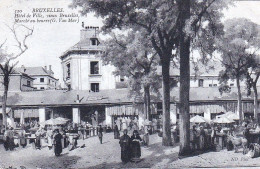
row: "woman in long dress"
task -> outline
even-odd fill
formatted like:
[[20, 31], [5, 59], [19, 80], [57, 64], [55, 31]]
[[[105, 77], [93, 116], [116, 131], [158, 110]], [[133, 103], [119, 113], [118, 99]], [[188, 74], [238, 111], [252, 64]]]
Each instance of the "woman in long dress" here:
[[149, 144], [149, 131], [148, 126], [145, 126], [144, 128], [144, 132], [143, 141], [145, 146], [148, 146]]
[[26, 138], [25, 135], [26, 133], [24, 129], [22, 127], [22, 130], [21, 130], [19, 135], [20, 139], [20, 145], [24, 148], [27, 144]]
[[40, 128], [38, 131], [37, 129], [37, 132], [35, 134], [36, 137], [35, 146], [36, 149], [41, 149], [41, 135], [42, 133]]
[[48, 145], [49, 150], [53, 149], [52, 148], [53, 142], [53, 132], [49, 126], [47, 132], [48, 133], [46, 133]]
[[205, 138], [206, 134], [204, 130], [203, 126], [200, 126], [199, 139], [199, 146], [200, 150], [205, 150]]
[[98, 132], [98, 137], [100, 141], [101, 145], [102, 143], [103, 133], [103, 129], [101, 125], [99, 125]]
[[140, 160], [141, 154], [141, 150], [140, 143], [142, 140], [137, 130], [135, 130], [134, 129], [133, 134], [131, 137], [131, 160], [135, 162], [141, 161]]
[[62, 141], [61, 143], [62, 138], [63, 138], [61, 134], [60, 134], [58, 129], [55, 130], [54, 141], [54, 150], [55, 156], [59, 156], [62, 152]]
[[120, 137], [120, 136], [117, 124], [115, 124], [114, 131], [114, 139], [119, 139]]
[[124, 130], [123, 134], [124, 132], [123, 136], [120, 137], [120, 141], [119, 142], [121, 149], [121, 158], [122, 162], [127, 163], [125, 162], [129, 162], [131, 157], [130, 144], [130, 138], [127, 134], [127, 130]]

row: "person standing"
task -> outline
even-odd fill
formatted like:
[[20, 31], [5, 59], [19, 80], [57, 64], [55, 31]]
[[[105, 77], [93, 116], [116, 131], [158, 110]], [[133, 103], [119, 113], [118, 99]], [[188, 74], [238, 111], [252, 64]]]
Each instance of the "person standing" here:
[[205, 148], [205, 138], [206, 134], [204, 130], [204, 127], [202, 126], [200, 126], [199, 137], [199, 146], [200, 150], [204, 150]]
[[214, 145], [216, 136], [216, 130], [214, 126], [212, 126], [211, 130], [212, 128], [211, 133], [211, 145]]
[[9, 144], [10, 140], [9, 135], [9, 129], [8, 126], [4, 132], [4, 147], [7, 152], [9, 149]]
[[137, 130], [134, 130], [130, 140], [131, 140], [131, 160], [135, 162], [141, 161], [140, 160], [141, 154], [141, 150], [140, 143], [142, 140]]
[[25, 135], [26, 133], [23, 127], [22, 128], [19, 134], [20, 140], [20, 145], [24, 148], [27, 144], [27, 143]]
[[147, 125], [145, 126], [144, 127], [144, 132], [143, 141], [145, 146], [148, 146], [149, 144], [149, 130]]
[[35, 134], [36, 138], [35, 143], [35, 148], [40, 150], [41, 148], [41, 135], [42, 133], [40, 128], [38, 131], [37, 129], [37, 132]]
[[63, 137], [62, 136], [59, 132], [59, 129], [57, 129], [55, 130], [54, 139], [54, 150], [55, 156], [59, 156], [62, 152], [62, 142], [61, 141]]
[[102, 143], [103, 133], [103, 129], [101, 125], [99, 125], [98, 131], [98, 135], [101, 145]]
[[192, 151], [195, 151], [196, 150], [197, 140], [197, 134], [198, 136], [195, 124], [192, 128], [191, 133], [190, 131], [191, 136], [190, 134], [191, 145]]
[[130, 161], [131, 156], [130, 143], [130, 138], [127, 134], [127, 130], [124, 130], [123, 132], [123, 136], [120, 137], [120, 141], [119, 142], [121, 149], [121, 158], [122, 162], [126, 163]]
[[53, 145], [53, 131], [52, 131], [50, 126], [49, 128], [48, 126], [46, 135], [47, 139], [48, 145], [49, 150], [51, 150]]
[[243, 135], [246, 140], [247, 138], [247, 148], [248, 148], [251, 142], [250, 137], [250, 133], [249, 128], [247, 124], [245, 124], [245, 128], [243, 132]]
[[114, 139], [119, 139], [120, 137], [120, 135], [118, 127], [116, 123], [115, 122], [114, 131]]

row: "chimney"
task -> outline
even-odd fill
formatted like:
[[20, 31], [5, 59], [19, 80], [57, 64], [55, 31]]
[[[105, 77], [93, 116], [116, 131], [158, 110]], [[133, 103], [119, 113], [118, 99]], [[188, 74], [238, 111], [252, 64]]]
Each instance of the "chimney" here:
[[51, 66], [50, 64], [49, 67], [49, 71], [52, 71]]
[[23, 64], [21, 67], [23, 72], [27, 71], [26, 70], [25, 66]]
[[85, 42], [90, 40], [90, 38], [98, 38], [98, 33], [99, 27], [87, 26], [85, 26], [85, 28], [81, 30], [80, 35], [80, 40], [81, 42]]
[[47, 72], [47, 66], [44, 66], [44, 68]]

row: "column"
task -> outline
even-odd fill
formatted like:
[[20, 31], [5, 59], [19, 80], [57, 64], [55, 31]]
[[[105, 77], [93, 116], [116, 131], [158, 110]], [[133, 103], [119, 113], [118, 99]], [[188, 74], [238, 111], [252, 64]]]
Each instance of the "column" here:
[[78, 123], [76, 124], [80, 123], [81, 119], [80, 118], [80, 109], [78, 107], [74, 107], [72, 108], [73, 118], [73, 123]]
[[177, 122], [177, 118], [176, 105], [174, 104], [170, 104], [170, 116], [171, 122], [172, 124], [176, 124]]
[[172, 124], [176, 124], [177, 120], [177, 116], [176, 112], [175, 112], [172, 110], [170, 110], [170, 116], [171, 122]]
[[143, 127], [144, 125], [145, 117], [144, 116], [146, 115], [139, 113], [138, 123], [139, 127], [140, 130], [142, 125]]
[[211, 120], [211, 113], [209, 107], [208, 109], [207, 107], [206, 112], [204, 112], [204, 118], [209, 121]]
[[106, 125], [112, 127], [113, 126], [112, 123], [112, 118], [109, 114], [109, 108], [106, 107], [105, 110], [105, 117]]
[[46, 112], [44, 107], [40, 108], [39, 109], [39, 122], [41, 123], [46, 121]]

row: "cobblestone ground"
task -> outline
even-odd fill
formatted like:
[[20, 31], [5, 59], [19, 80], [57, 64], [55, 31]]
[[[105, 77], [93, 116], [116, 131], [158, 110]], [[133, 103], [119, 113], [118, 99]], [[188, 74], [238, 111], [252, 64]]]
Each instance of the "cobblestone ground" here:
[[178, 146], [172, 147], [165, 147], [161, 146], [161, 138], [155, 134], [150, 137], [150, 143], [149, 147], [142, 147], [142, 161], [138, 163], [134, 163], [130, 162], [126, 164], [122, 164], [120, 157], [120, 148], [118, 140], [113, 139], [113, 133], [104, 134], [104, 139], [103, 144], [100, 144], [98, 138], [94, 137], [83, 140], [79, 140], [78, 145], [82, 146], [83, 144], [87, 145], [83, 148], [78, 147], [77, 149], [70, 151], [64, 149], [60, 157], [55, 157], [53, 151], [48, 149], [45, 144], [41, 150], [35, 150], [30, 145], [25, 148], [17, 148], [13, 151], [5, 151], [2, 144], [0, 146], [0, 168], [6, 168], [11, 166], [14, 168], [21, 168], [22, 166], [28, 168], [177, 168], [200, 167], [234, 167], [241, 166], [239, 167], [251, 166], [260, 166], [260, 158], [251, 159], [241, 153], [234, 153], [234, 151], [228, 151], [224, 150], [219, 152], [209, 152], [195, 156], [178, 159]]

